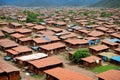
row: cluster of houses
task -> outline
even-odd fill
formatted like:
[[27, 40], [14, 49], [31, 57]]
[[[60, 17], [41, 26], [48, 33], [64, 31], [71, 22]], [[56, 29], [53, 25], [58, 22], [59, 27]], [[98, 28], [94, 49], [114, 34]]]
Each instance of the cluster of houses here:
[[[81, 59], [82, 63], [80, 63], [86, 67], [94, 67], [101, 64], [103, 60], [104, 61], [108, 61], [115, 64], [119, 65], [120, 63], [120, 26], [114, 23], [120, 23], [120, 11], [116, 9], [107, 9], [106, 12], [111, 12], [115, 14], [111, 16], [106, 18], [101, 17], [100, 15], [102, 11], [100, 10], [92, 10], [96, 13], [94, 14], [90, 13], [90, 14], [80, 16], [87, 10], [79, 9], [76, 8], [74, 13], [69, 13], [69, 10], [64, 11], [60, 10], [59, 11], [55, 10], [49, 10], [48, 13], [44, 13], [47, 10], [43, 10], [44, 15], [37, 17], [41, 17], [44, 21], [39, 24], [31, 23], [26, 23], [26, 15], [21, 13], [23, 12], [18, 8], [4, 7], [6, 8], [0, 8], [0, 16], [8, 17], [8, 16], [12, 19], [16, 20], [18, 22], [10, 22], [6, 20], [0, 21], [0, 51], [6, 53], [6, 58], [10, 57], [15, 63], [16, 65], [22, 67], [20, 68], [27, 67], [26, 69], [30, 72], [33, 72], [37, 74], [46, 73], [47, 77], [46, 76], [46, 80], [94, 80], [94, 79], [85, 75], [62, 68], [64, 66], [62, 60], [60, 60], [53, 56], [51, 55], [55, 55], [66, 52], [69, 54], [69, 58], [71, 59], [72, 55], [73, 55], [75, 50], [85, 48], [89, 48], [89, 49], [91, 56], [84, 58]], [[0, 65], [0, 80], [19, 80], [20, 74], [19, 70], [15, 68], [11, 67], [5, 67], [10, 65], [8, 65], [1, 62]], [[97, 75], [98, 79], [99, 80], [119, 80], [120, 78], [118, 74], [120, 74], [120, 71], [116, 70], [111, 70]], [[98, 16], [95, 19], [94, 16]], [[90, 25], [89, 22], [93, 22]], [[3, 75], [7, 73], [7, 76]], [[110, 75], [115, 75], [113, 76]]]

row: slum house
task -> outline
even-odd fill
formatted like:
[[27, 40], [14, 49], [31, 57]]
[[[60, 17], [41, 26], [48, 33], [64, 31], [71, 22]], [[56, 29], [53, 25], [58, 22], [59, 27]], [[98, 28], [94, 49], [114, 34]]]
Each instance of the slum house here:
[[120, 48], [116, 48], [115, 50], [114, 48], [115, 53], [119, 55], [120, 55]]
[[107, 45], [110, 49], [115, 50], [113, 49], [118, 48], [119, 44], [117, 43], [111, 42], [108, 40], [102, 40], [102, 42], [101, 40], [102, 44]]
[[44, 69], [45, 70], [51, 69], [57, 67], [62, 67], [63, 65], [62, 61], [58, 59], [55, 57], [46, 57], [48, 58], [38, 59], [40, 60], [29, 61], [28, 63], [28, 67], [29, 71], [31, 71], [37, 74], [43, 73]]
[[94, 80], [94, 79], [83, 74], [76, 72], [66, 69], [58, 67], [56, 68], [55, 68], [43, 71], [47, 74], [45, 75], [47, 75], [46, 80]]
[[33, 28], [35, 25], [36, 24], [30, 23], [26, 23], [25, 26], [26, 28], [33, 29]]
[[98, 80], [119, 80], [120, 78], [119, 73], [120, 75], [120, 71], [116, 70], [109, 70], [107, 71], [96, 75], [98, 78]]
[[102, 27], [97, 27], [96, 30], [104, 33], [110, 28]]
[[120, 39], [120, 32], [117, 32], [110, 35], [111, 38], [116, 38]]
[[46, 58], [48, 55], [44, 53], [34, 53], [36, 54], [24, 55], [26, 56], [15, 57], [16, 63], [17, 64], [23, 67], [28, 66], [28, 62], [27, 64], [28, 61], [32, 61], [44, 58]]
[[22, 28], [22, 25], [18, 23], [14, 22], [11, 22], [9, 25], [9, 27], [15, 29]]
[[28, 37], [32, 35], [32, 30], [30, 29], [23, 28], [21, 29], [16, 29], [16, 32], [25, 36], [26, 37]]
[[89, 31], [85, 29], [79, 29], [78, 31], [77, 29], [77, 34], [79, 34], [84, 37], [87, 37], [87, 34], [91, 31]]
[[112, 55], [111, 62], [111, 63], [115, 64], [120, 65], [120, 55], [114, 55], [113, 57]]
[[6, 75], [5, 71], [0, 68], [0, 80], [7, 80], [8, 79]]
[[[4, 63], [0, 62], [0, 69], [5, 73], [1, 74], [2, 76], [1, 75], [0, 80], [18, 80], [20, 79], [20, 73], [19, 69], [18, 69], [15, 67], [11, 65]], [[6, 78], [7, 76], [7, 79]]]
[[2, 31], [0, 31], [0, 39], [6, 38], [5, 37]]
[[84, 39], [87, 40], [88, 40], [89, 44], [90, 45], [99, 44], [100, 43], [100, 39], [96, 37], [88, 37]]
[[18, 33], [13, 33], [15, 34], [11, 34], [10, 37], [11, 39], [18, 43], [19, 38], [25, 38], [26, 36], [22, 34]]
[[98, 55], [101, 59], [102, 58], [103, 61], [110, 61], [113, 56], [115, 56], [117, 55], [112, 52], [103, 52]]
[[61, 52], [65, 52], [65, 45], [63, 43], [59, 42], [53, 42], [55, 43], [50, 43], [46, 45], [43, 45], [39, 46], [39, 51], [45, 53], [49, 55], [63, 53]]
[[98, 55], [99, 53], [108, 51], [109, 49], [109, 47], [105, 45], [96, 45], [98, 46], [93, 46], [89, 48], [90, 53], [94, 55]]
[[6, 51], [8, 49], [12, 49], [10, 48], [16, 47], [19, 45], [13, 41], [12, 41], [8, 39], [1, 39], [0, 42], [0, 50], [2, 51]]
[[89, 47], [88, 41], [86, 40], [74, 38], [75, 39], [68, 39], [64, 41], [66, 45], [70, 48], [77, 49], [81, 48], [85, 48]]
[[48, 30], [36, 32], [40, 34], [41, 34], [45, 36], [51, 36], [55, 35], [55, 32], [52, 31], [47, 29]]
[[38, 46], [50, 43], [57, 42], [61, 40], [56, 36], [48, 36], [50, 37], [46, 36], [42, 36], [44, 37], [34, 38], [33, 40], [33, 44], [34, 46]]
[[9, 23], [7, 22], [0, 22], [0, 27], [7, 27]]
[[55, 22], [54, 25], [55, 27], [64, 29], [67, 28], [67, 24], [64, 22]]
[[9, 27], [4, 27], [0, 30], [6, 35], [8, 35], [16, 33], [15, 29], [7, 28]]
[[62, 39], [60, 40], [64, 42], [64, 40], [69, 39], [77, 38], [77, 35], [73, 33], [69, 33], [71, 34], [62, 35], [58, 38]]
[[64, 32], [62, 31], [65, 29], [56, 28], [51, 28], [50, 30], [56, 33]]
[[86, 66], [87, 67], [91, 67], [91, 68], [96, 66], [101, 65], [102, 59], [96, 56], [89, 56], [85, 58], [81, 58], [81, 61], [82, 65]]
[[50, 20], [49, 21], [45, 21], [48, 27], [49, 26], [53, 26], [55, 22], [56, 21]]
[[88, 37], [97, 37], [101, 39], [104, 38], [104, 33], [99, 31], [93, 31], [89, 33], [88, 32]]
[[32, 50], [26, 46], [20, 46], [16, 47], [6, 50], [7, 56], [10, 56], [12, 58], [19, 56], [28, 55], [28, 54], [32, 54]]
[[31, 44], [32, 46], [32, 38], [28, 37], [24, 38], [20, 38], [18, 39], [18, 43], [25, 46], [26, 45], [30, 46]]
[[44, 26], [40, 25], [36, 25], [34, 26], [33, 27], [33, 32], [37, 32], [40, 31], [48, 29]]

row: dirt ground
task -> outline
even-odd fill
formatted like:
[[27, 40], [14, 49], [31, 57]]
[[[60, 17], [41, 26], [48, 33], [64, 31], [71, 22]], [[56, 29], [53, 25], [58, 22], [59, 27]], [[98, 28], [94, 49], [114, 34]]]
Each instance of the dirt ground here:
[[[62, 54], [58, 54], [60, 55], [52, 55], [58, 58], [63, 61], [64, 67], [65, 68], [72, 70], [76, 72], [78, 72], [84, 74], [93, 78], [96, 80], [97, 80], [96, 75], [95, 77], [96, 74], [79, 66], [80, 65], [72, 64], [71, 63], [67, 58], [66, 60], [66, 55]], [[20, 71], [21, 69], [20, 73], [21, 71], [22, 80], [40, 80], [39, 78], [35, 78], [30, 76], [27, 76], [24, 71], [23, 72], [21, 68]], [[10, 61], [6, 61], [3, 59], [3, 55], [5, 55], [3, 54], [1, 55], [0, 56], [0, 62], [2, 62], [10, 64], [14, 66], [16, 65]], [[42, 80], [44, 79], [40, 79]]]

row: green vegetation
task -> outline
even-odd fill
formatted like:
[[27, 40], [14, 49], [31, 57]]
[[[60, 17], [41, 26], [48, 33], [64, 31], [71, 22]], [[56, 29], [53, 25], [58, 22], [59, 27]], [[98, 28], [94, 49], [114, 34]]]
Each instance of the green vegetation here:
[[100, 1], [96, 3], [91, 5], [93, 7], [98, 7], [111, 8], [119, 8], [120, 6], [120, 0], [100, 0]]
[[37, 78], [41, 80], [45, 80], [46, 76], [46, 74], [41, 74], [37, 75], [32, 75], [32, 77]]
[[38, 23], [43, 22], [43, 19], [41, 18], [36, 18], [41, 15], [36, 13], [35, 13], [31, 11], [23, 11], [23, 13], [27, 15], [27, 16], [26, 22], [30, 23], [28, 22], [33, 23]]
[[103, 66], [101, 65], [91, 69], [93, 72], [98, 73], [104, 72], [111, 69], [115, 69], [119, 68], [119, 66], [112, 64], [108, 63], [110, 64]]
[[87, 48], [83, 48], [85, 49], [80, 49], [75, 52], [72, 57], [72, 61], [76, 63], [79, 63], [81, 58], [84, 58], [90, 56], [89, 51], [89, 49]]
[[103, 12], [101, 13], [101, 17], [109, 17], [113, 15], [113, 13], [109, 13]]

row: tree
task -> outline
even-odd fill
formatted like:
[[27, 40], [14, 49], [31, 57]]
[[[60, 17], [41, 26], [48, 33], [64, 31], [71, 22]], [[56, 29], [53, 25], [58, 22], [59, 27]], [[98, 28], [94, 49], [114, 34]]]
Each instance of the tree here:
[[81, 58], [84, 58], [90, 56], [89, 51], [89, 50], [85, 48], [86, 49], [81, 49], [76, 51], [73, 55], [72, 57], [72, 61], [76, 63], [79, 63]]

